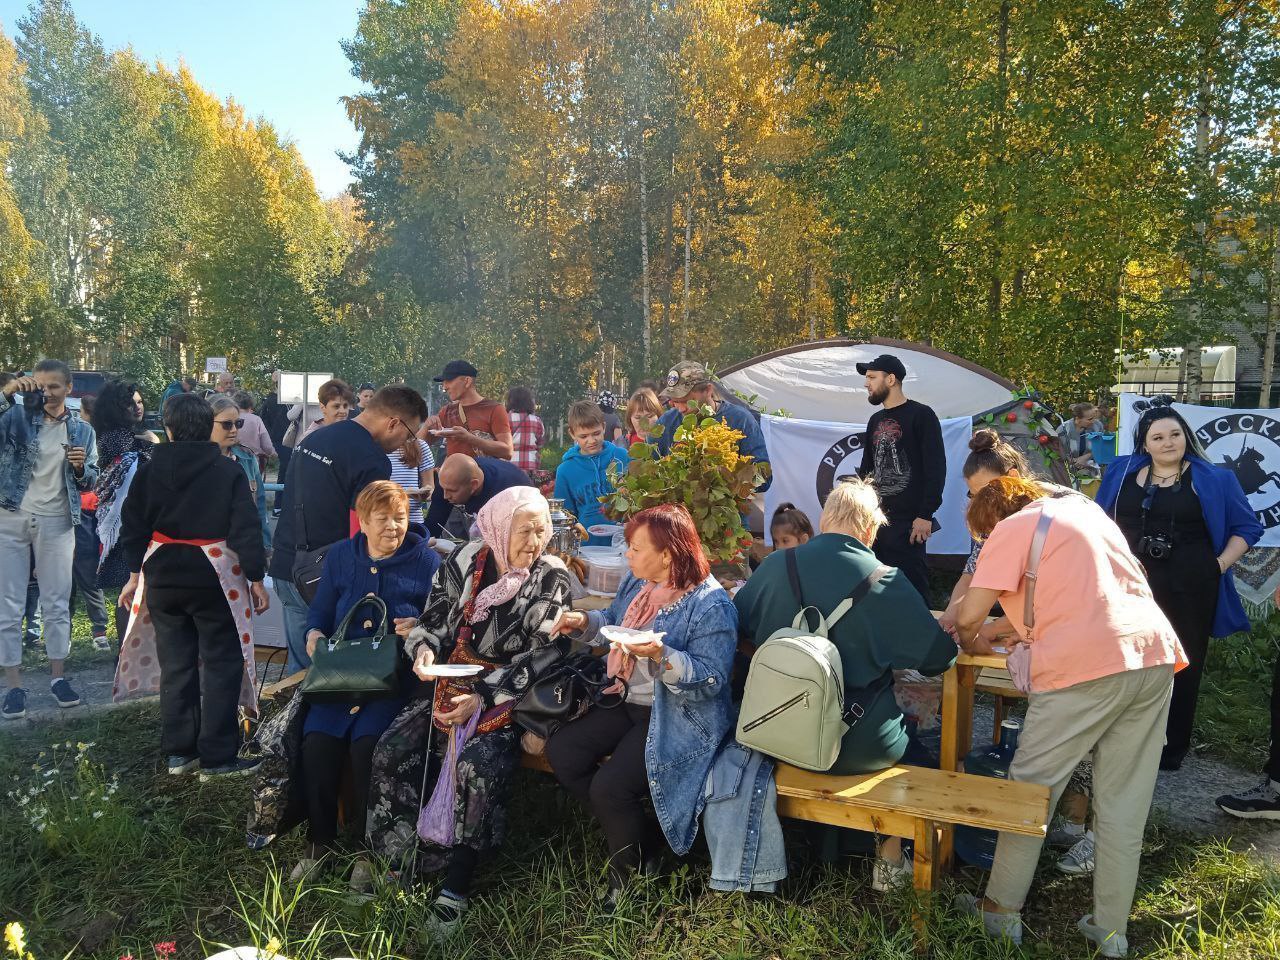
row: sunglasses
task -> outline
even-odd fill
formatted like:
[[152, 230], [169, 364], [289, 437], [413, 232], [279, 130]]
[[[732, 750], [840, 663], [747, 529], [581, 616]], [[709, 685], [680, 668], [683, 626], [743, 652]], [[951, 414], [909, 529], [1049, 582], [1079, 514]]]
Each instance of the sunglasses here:
[[245, 421], [242, 417], [241, 419], [231, 420], [215, 420], [214, 423], [220, 426], [224, 429], [229, 430], [233, 428], [238, 429], [243, 428]]

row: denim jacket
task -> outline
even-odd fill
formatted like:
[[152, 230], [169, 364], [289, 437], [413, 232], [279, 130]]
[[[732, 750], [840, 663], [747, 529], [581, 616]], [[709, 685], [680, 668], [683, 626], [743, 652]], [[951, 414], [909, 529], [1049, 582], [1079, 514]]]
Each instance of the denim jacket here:
[[[719, 746], [736, 719], [730, 696], [730, 677], [737, 641], [737, 613], [729, 596], [714, 578], [710, 576], [659, 613], [649, 629], [664, 633], [663, 642], [668, 650], [680, 652], [670, 659], [680, 667], [678, 679], [662, 678], [656, 685], [644, 756], [650, 792], [657, 817], [672, 850], [681, 855], [689, 850], [697, 834], [698, 819], [704, 805], [707, 776]], [[602, 625], [618, 625], [645, 582], [629, 574], [622, 580], [615, 600], [607, 610], [590, 614], [588, 638]]]
[[[11, 511], [19, 510], [34, 471], [39, 432], [45, 420], [43, 410], [27, 411], [21, 403], [14, 403], [11, 398], [0, 395], [0, 508]], [[78, 525], [80, 518], [80, 491], [92, 488], [98, 476], [96, 439], [92, 427], [73, 412], [68, 412], [67, 427], [71, 445], [85, 448], [86, 458], [83, 473], [78, 478], [69, 463], [64, 464], [64, 476], [72, 526]]]
[[740, 745], [731, 734], [721, 746], [708, 776], [705, 789], [706, 805], [703, 815], [703, 826], [712, 862], [711, 889], [725, 892], [776, 892], [778, 882], [787, 878], [787, 864], [783, 833], [777, 811], [777, 797], [772, 758]]

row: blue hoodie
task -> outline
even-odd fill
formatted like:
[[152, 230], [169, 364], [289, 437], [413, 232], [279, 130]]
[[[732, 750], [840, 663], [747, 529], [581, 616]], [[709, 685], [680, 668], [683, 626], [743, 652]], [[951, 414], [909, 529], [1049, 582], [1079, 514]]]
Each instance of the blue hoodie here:
[[[625, 470], [630, 460], [627, 451], [606, 440], [600, 452], [590, 456], [583, 454], [576, 443], [566, 452], [556, 472], [554, 497], [564, 500], [565, 508], [576, 516], [583, 527], [612, 522], [602, 514], [599, 498], [613, 493], [614, 488], [607, 475], [608, 465], [617, 461], [620, 470]], [[590, 537], [588, 545], [609, 545], [610, 538]]]

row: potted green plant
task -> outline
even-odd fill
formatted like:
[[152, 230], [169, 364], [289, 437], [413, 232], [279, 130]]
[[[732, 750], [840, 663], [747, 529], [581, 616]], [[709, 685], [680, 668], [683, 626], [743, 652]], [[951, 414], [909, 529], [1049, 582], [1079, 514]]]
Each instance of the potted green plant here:
[[[710, 407], [692, 409], [676, 428], [670, 454], [659, 459], [654, 443], [635, 443], [630, 449], [631, 460], [625, 472], [613, 465], [608, 469], [615, 493], [601, 499], [605, 515], [622, 523], [645, 508], [667, 503], [682, 503], [690, 512], [709, 560], [717, 567], [740, 563], [753, 540], [743, 525], [742, 517], [749, 509], [756, 489], [767, 478], [769, 466], [742, 455], [737, 445], [744, 435], [713, 417]], [[650, 433], [654, 439], [661, 435], [663, 427], [655, 426]]]

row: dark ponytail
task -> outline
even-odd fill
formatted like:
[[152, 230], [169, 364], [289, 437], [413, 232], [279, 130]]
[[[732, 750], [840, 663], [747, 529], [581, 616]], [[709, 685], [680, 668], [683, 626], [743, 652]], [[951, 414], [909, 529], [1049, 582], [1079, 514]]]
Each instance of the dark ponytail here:
[[770, 526], [771, 538], [776, 539], [779, 533], [789, 533], [797, 538], [803, 536], [813, 537], [814, 532], [811, 522], [807, 515], [789, 502], [779, 505], [774, 514]]

